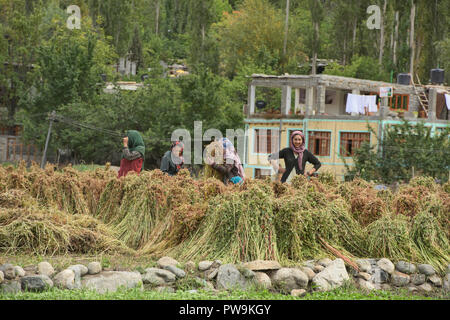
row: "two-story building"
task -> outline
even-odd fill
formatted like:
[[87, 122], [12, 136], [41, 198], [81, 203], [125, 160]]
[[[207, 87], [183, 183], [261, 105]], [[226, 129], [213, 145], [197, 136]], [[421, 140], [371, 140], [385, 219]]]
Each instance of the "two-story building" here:
[[[288, 146], [290, 133], [295, 130], [301, 130], [305, 135], [307, 149], [317, 156], [323, 165], [320, 171], [330, 171], [339, 179], [343, 179], [346, 171], [345, 163], [351, 167], [354, 151], [365, 141], [377, 145], [377, 138], [386, 126], [401, 123], [401, 117], [410, 121], [421, 121], [432, 128], [432, 133], [450, 125], [449, 107], [445, 101], [445, 94], [450, 94], [450, 88], [442, 85], [406, 85], [328, 75], [289, 75], [277, 76], [253, 74], [248, 86], [248, 104], [244, 106], [247, 137], [245, 142], [244, 167], [247, 176], [257, 178], [275, 174], [266, 156]], [[376, 95], [376, 112], [372, 107], [372, 113], [365, 109], [361, 112], [347, 112], [347, 99], [351, 95]], [[268, 88], [280, 90], [281, 101], [279, 106], [270, 106], [260, 99]], [[380, 88], [390, 88], [391, 96], [380, 95]], [[307, 169], [311, 168], [309, 163]], [[280, 161], [284, 168], [284, 163]]]

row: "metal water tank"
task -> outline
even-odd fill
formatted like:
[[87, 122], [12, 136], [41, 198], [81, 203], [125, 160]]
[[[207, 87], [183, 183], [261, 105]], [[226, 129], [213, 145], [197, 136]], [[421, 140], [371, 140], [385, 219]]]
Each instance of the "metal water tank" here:
[[410, 74], [406, 73], [399, 73], [397, 77], [397, 83], [399, 84], [406, 85], [410, 85], [411, 81], [411, 77]]
[[430, 74], [431, 83], [436, 84], [443, 84], [444, 82], [444, 69], [431, 69]]

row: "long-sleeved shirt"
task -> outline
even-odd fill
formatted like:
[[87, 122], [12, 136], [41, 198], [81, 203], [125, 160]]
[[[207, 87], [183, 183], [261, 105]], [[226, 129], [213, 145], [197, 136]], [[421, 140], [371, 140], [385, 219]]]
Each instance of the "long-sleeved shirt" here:
[[239, 176], [239, 171], [237, 167], [236, 167], [234, 163], [230, 164], [226, 163], [226, 161], [225, 160], [223, 164], [217, 164], [215, 163], [211, 165], [213, 169], [217, 170], [218, 171], [223, 174], [223, 180], [224, 184], [228, 184], [231, 178], [236, 177], [234, 176]]
[[177, 166], [172, 160], [171, 151], [167, 151], [164, 155], [161, 162], [160, 170], [172, 176], [177, 174], [179, 170]]
[[280, 151], [269, 155], [268, 160], [274, 160], [282, 158], [285, 162], [286, 167], [286, 171], [282, 174], [281, 182], [285, 182], [289, 176], [294, 166], [296, 170], [296, 174], [304, 174], [306, 162], [313, 164], [316, 171], [321, 167], [320, 161], [310, 152], [306, 149], [304, 150], [302, 160], [302, 169], [300, 170], [298, 163], [298, 156], [296, 157], [293, 150], [290, 148], [285, 148]]
[[128, 147], [124, 147], [122, 151], [123, 158], [124, 158], [128, 160], [135, 160], [139, 158], [142, 158], [142, 154], [138, 151], [132, 151], [131, 153]]

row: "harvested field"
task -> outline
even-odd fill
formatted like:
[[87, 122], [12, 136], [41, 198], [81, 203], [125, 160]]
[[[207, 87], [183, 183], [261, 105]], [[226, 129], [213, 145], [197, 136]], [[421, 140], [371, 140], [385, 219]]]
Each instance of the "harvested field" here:
[[140, 175], [130, 174], [118, 180], [115, 172], [107, 167], [81, 172], [69, 167], [57, 172], [51, 165], [42, 170], [36, 165], [27, 169], [23, 164], [17, 168], [0, 166], [0, 252], [7, 253], [54, 254], [119, 252], [136, 256], [155, 256], [169, 255], [182, 260], [221, 259], [232, 262], [261, 259], [278, 260], [287, 263], [333, 255], [324, 245], [323, 240], [348, 258], [379, 257], [430, 264], [442, 271], [450, 260], [449, 233], [450, 199], [448, 185], [437, 185], [431, 178], [417, 177], [394, 193], [388, 190], [377, 191], [371, 183], [358, 179], [351, 182], [340, 183], [326, 175], [308, 180], [302, 176], [296, 176], [291, 185], [276, 183], [266, 180], [248, 180], [241, 186], [225, 186], [214, 177], [197, 180], [190, 177], [187, 170], [181, 170], [179, 175], [170, 178], [158, 170], [144, 172]]

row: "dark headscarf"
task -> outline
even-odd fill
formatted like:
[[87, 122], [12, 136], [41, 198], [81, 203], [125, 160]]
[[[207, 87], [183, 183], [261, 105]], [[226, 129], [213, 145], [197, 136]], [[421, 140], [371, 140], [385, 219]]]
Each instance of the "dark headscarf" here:
[[134, 130], [129, 130], [127, 131], [128, 143], [128, 147], [130, 151], [130, 152], [137, 151], [141, 154], [143, 159], [145, 160], [145, 145], [142, 137], [138, 131]]

